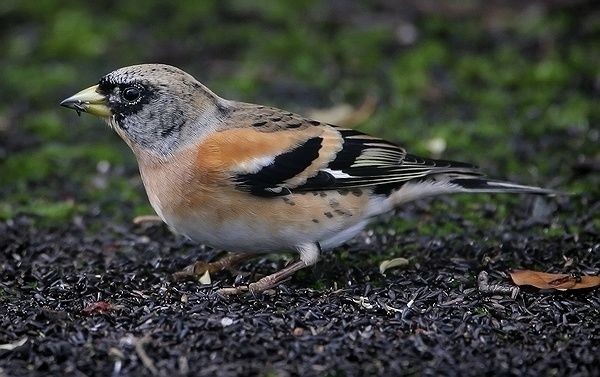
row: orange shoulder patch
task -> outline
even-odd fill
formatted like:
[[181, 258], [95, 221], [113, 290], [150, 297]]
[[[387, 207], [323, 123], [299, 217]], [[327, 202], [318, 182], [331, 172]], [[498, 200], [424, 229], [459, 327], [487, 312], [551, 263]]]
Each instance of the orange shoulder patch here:
[[195, 168], [200, 175], [214, 173], [224, 174], [246, 172], [251, 172], [267, 160], [292, 149], [309, 138], [318, 136], [323, 133], [323, 129], [315, 127], [301, 130], [286, 130], [270, 133], [266, 133], [247, 128], [231, 129], [215, 133], [209, 136], [196, 146], [196, 153]]

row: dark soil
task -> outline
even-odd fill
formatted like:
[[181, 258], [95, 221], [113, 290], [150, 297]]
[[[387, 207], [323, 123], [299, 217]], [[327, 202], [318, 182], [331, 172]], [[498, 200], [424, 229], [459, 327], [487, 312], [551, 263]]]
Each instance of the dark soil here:
[[[478, 289], [477, 274], [486, 270], [491, 284], [512, 285], [506, 273], [511, 268], [527, 268], [588, 274], [600, 274], [600, 236], [591, 221], [599, 216], [600, 204], [586, 203], [586, 198], [540, 199], [526, 198], [512, 208], [511, 215], [496, 227], [483, 232], [456, 215], [432, 213], [431, 203], [409, 206], [396, 215], [411, 219], [428, 218], [434, 228], [452, 220], [465, 228], [461, 234], [423, 236], [417, 229], [400, 233], [367, 231], [350, 245], [326, 256], [316, 268], [301, 273], [274, 291], [264, 295], [223, 298], [214, 292], [217, 288], [257, 278], [282, 266], [284, 260], [264, 259], [248, 263], [239, 269], [249, 273], [223, 273], [213, 276], [213, 286], [202, 286], [193, 282], [173, 283], [169, 275], [200, 257], [208, 259], [217, 254], [171, 234], [163, 225], [105, 226], [95, 233], [86, 228], [86, 218], [60, 229], [38, 230], [28, 217], [22, 217], [0, 224], [0, 260], [3, 273], [0, 284], [0, 344], [15, 346], [0, 349], [0, 376], [46, 375], [223, 375], [452, 375], [552, 375], [591, 376], [600, 374], [600, 290], [549, 292], [523, 288], [514, 299], [506, 294], [484, 294]], [[539, 206], [574, 215], [560, 226], [586, 229], [579, 234], [545, 235], [539, 230], [553, 218]], [[390, 247], [411, 261], [409, 266], [387, 271], [385, 277], [378, 272], [378, 262], [389, 258]], [[574, 208], [588, 206], [588, 214], [575, 216]], [[452, 207], [454, 198], [445, 199]]]

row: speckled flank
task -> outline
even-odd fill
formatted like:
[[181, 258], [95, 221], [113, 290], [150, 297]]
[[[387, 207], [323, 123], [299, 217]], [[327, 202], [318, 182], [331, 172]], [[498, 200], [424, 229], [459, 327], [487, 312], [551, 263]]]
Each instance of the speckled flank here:
[[359, 197], [363, 194], [363, 190], [361, 189], [356, 188], [351, 190], [352, 195]]
[[352, 213], [345, 211], [337, 209], [334, 209], [334, 213], [341, 216], [353, 216]]
[[287, 196], [283, 196], [285, 197], [282, 197], [282, 200], [287, 204], [293, 206], [297, 205], [296, 204], [292, 199]]

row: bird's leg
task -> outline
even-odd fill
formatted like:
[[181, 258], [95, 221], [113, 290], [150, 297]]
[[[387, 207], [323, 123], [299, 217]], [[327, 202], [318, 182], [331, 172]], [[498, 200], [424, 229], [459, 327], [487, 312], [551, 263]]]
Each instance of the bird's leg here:
[[222, 288], [218, 292], [224, 295], [232, 295], [241, 294], [247, 292], [258, 293], [275, 287], [290, 277], [296, 272], [308, 266], [315, 264], [318, 260], [321, 249], [319, 243], [304, 245], [298, 248], [300, 255], [300, 260], [297, 261], [278, 271], [246, 286], [242, 286], [226, 288]]
[[186, 267], [182, 270], [173, 274], [173, 279], [176, 281], [190, 280], [202, 276], [208, 271], [210, 274], [230, 268], [242, 262], [253, 258], [257, 256], [256, 254], [244, 253], [228, 253], [228, 254], [213, 262], [198, 261]]
[[234, 295], [247, 292], [258, 293], [275, 287], [290, 277], [296, 272], [301, 269], [307, 267], [306, 262], [299, 260], [278, 271], [246, 286], [242, 286], [226, 288], [221, 288], [218, 292], [224, 295]]

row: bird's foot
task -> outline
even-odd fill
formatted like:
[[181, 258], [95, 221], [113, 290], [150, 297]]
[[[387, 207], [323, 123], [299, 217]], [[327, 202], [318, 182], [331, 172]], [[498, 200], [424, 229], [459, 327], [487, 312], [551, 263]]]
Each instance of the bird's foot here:
[[239, 253], [230, 253], [216, 261], [212, 262], [198, 261], [186, 267], [182, 270], [173, 274], [172, 276], [175, 281], [195, 280], [203, 275], [207, 272], [210, 274], [230, 268], [239, 263], [252, 258], [253, 254]]
[[222, 288], [218, 290], [218, 293], [225, 296], [237, 295], [247, 293], [261, 293], [267, 290], [274, 288], [292, 276], [296, 272], [301, 269], [307, 267], [306, 263], [301, 260], [299, 260], [276, 272], [248, 285], [244, 285], [236, 287], [232, 287]]

